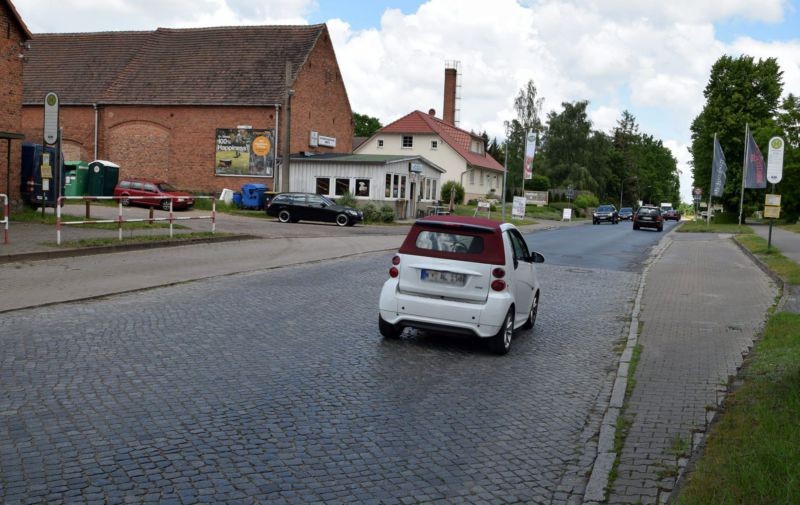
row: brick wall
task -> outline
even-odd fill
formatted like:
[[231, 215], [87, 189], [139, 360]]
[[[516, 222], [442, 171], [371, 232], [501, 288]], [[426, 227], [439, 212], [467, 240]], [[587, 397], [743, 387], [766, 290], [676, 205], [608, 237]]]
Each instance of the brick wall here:
[[[23, 35], [8, 8], [7, 3], [3, 2], [0, 6], [0, 131], [11, 133], [21, 133], [22, 129], [21, 113], [23, 61], [17, 56], [23, 52], [20, 44], [23, 40]], [[0, 193], [7, 193], [12, 202], [17, 203], [19, 199], [19, 183], [21, 144], [21, 140], [12, 140], [0, 139]], [[9, 144], [11, 153], [11, 163], [8, 162]]]
[[[276, 127], [276, 111], [273, 107], [142, 106], [115, 106], [99, 106], [98, 158], [112, 161], [120, 165], [120, 175], [164, 178], [182, 189], [201, 192], [218, 192], [224, 188], [237, 189], [247, 182], [263, 183], [273, 190], [274, 178], [227, 177], [215, 175], [215, 152], [216, 128], [232, 128], [245, 124], [257, 129]], [[291, 151], [351, 152], [353, 130], [351, 109], [330, 39], [325, 31], [299, 73], [294, 86], [295, 93], [292, 103], [292, 122]], [[61, 106], [60, 111], [65, 158], [91, 161], [94, 157], [94, 111], [91, 106]], [[43, 111], [41, 106], [25, 106], [22, 115], [25, 135], [41, 143]], [[314, 150], [308, 146], [310, 130], [336, 139], [336, 148], [319, 147]], [[283, 110], [279, 110], [278, 156], [282, 156], [283, 136]]]

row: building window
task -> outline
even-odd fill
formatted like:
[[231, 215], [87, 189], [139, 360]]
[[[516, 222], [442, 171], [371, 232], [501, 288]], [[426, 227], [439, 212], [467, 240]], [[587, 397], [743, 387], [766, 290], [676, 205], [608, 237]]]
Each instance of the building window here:
[[370, 179], [356, 179], [355, 184], [356, 189], [354, 194], [359, 197], [370, 197]]
[[475, 153], [482, 153], [483, 151], [483, 142], [479, 140], [473, 140], [470, 146], [470, 150]]
[[482, 171], [480, 171], [479, 185], [482, 186], [484, 186], [484, 172]]
[[437, 181], [435, 180], [433, 180], [432, 187], [432, 194], [431, 196], [433, 200], [437, 199]]
[[350, 179], [341, 178], [337, 178], [335, 184], [335, 196], [343, 196], [348, 193], [350, 193]]
[[393, 198], [406, 199], [406, 184], [407, 176], [395, 174], [386, 174], [386, 183], [385, 194], [387, 198]]
[[377, 142], [377, 147], [381, 149], [384, 147], [384, 140], [382, 139], [378, 139]]
[[316, 186], [315, 193], [322, 195], [330, 195], [330, 178], [316, 178]]
[[469, 181], [470, 185], [474, 185], [475, 183], [475, 172], [474, 170], [470, 170], [469, 173]]
[[411, 136], [403, 136], [402, 139], [402, 148], [413, 148], [413, 137]]
[[433, 150], [437, 150], [438, 148], [438, 140], [431, 140], [431, 149]]

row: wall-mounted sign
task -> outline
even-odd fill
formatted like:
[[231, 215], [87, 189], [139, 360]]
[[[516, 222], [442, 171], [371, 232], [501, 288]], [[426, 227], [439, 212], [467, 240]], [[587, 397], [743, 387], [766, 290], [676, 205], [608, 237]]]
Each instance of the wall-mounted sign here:
[[59, 101], [58, 96], [55, 92], [50, 92], [45, 95], [44, 104], [44, 139], [47, 144], [55, 144], [58, 139], [59, 115]]
[[318, 132], [314, 131], [310, 132], [309, 142], [309, 146], [312, 147], [317, 147], [318, 145], [319, 136]]
[[422, 173], [423, 171], [423, 165], [418, 163], [409, 163], [409, 171], [413, 173]]
[[319, 146], [329, 147], [334, 148], [336, 147], [336, 138], [319, 135], [318, 138], [318, 142]]
[[215, 166], [215, 175], [240, 175], [272, 177], [274, 165], [274, 131], [270, 129], [235, 128], [237, 129], [216, 129]]

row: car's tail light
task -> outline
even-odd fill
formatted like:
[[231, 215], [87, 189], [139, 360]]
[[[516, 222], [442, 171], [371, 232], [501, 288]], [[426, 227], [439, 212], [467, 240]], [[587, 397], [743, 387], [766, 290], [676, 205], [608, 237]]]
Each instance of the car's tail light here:
[[495, 279], [491, 284], [491, 286], [492, 290], [497, 291], [501, 291], [505, 290], [506, 286], [506, 282], [505, 281], [500, 279]]
[[393, 265], [397, 265], [399, 264], [401, 260], [399, 256], [400, 255], [395, 255], [392, 259], [392, 263]]
[[397, 267], [393, 266], [389, 269], [389, 274], [391, 278], [395, 278], [398, 277], [399, 273], [399, 269]]
[[504, 277], [505, 275], [505, 271], [503, 268], [497, 267], [492, 270], [492, 275], [496, 278], [500, 279]]

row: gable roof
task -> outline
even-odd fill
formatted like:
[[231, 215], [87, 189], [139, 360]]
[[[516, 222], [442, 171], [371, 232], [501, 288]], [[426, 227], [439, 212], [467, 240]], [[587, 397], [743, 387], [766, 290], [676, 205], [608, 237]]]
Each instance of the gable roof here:
[[325, 24], [304, 26], [264, 26], [181, 29], [160, 28], [154, 31], [53, 34], [33, 35], [24, 74], [23, 104], [39, 104], [47, 91], [56, 91], [62, 105], [114, 104], [163, 105], [240, 105], [267, 106], [282, 103], [285, 90], [285, 63], [292, 62], [294, 80], [321, 36], [328, 33]]
[[11, 1], [12, 0], [3, 0], [3, 4], [6, 4], [7, 9], [10, 13], [10, 18], [17, 23], [21, 31], [23, 36], [23, 40], [29, 40], [32, 36], [26, 25]]
[[472, 166], [503, 172], [505, 168], [487, 153], [475, 153], [470, 150], [472, 139], [483, 141], [481, 137], [454, 126], [432, 115], [416, 110], [380, 129], [378, 133], [436, 134]]

